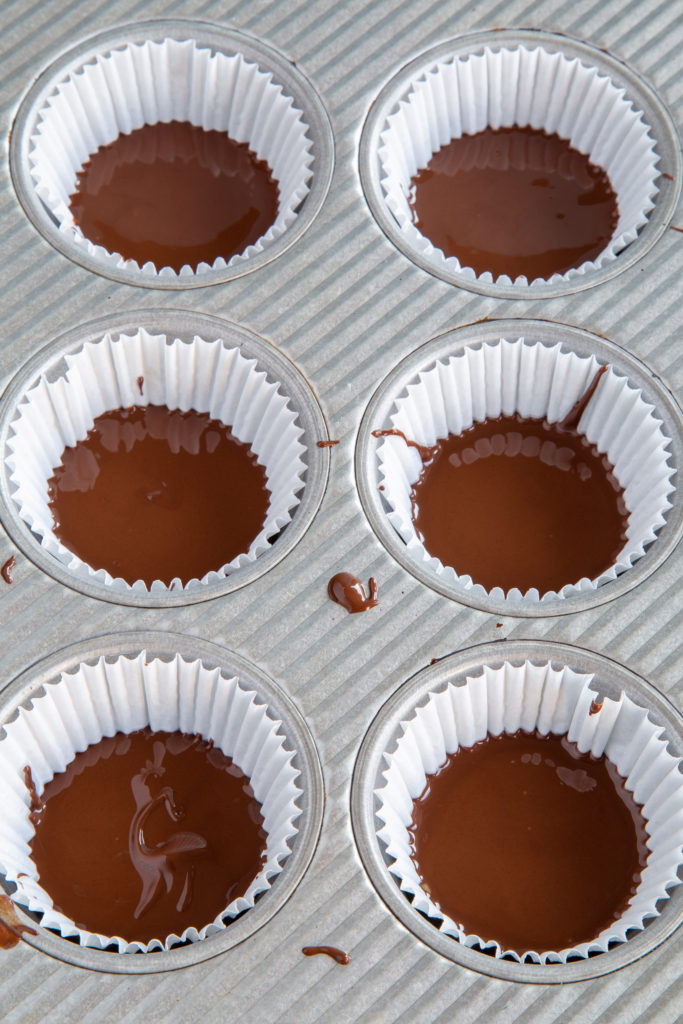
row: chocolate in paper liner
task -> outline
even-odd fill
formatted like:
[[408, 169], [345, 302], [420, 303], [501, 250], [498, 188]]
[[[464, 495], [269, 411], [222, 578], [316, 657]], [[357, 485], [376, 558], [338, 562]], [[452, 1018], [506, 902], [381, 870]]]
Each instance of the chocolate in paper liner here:
[[[286, 749], [280, 721], [274, 719], [254, 691], [244, 689], [238, 677], [229, 677], [216, 668], [207, 670], [200, 660], [188, 661], [179, 655], [169, 662], [149, 658], [144, 650], [135, 657], [122, 656], [113, 661], [100, 657], [95, 664], [83, 663], [72, 672], [64, 672], [10, 722], [0, 743], [0, 802], [3, 808], [3, 828], [0, 837], [0, 869], [18, 888], [11, 898], [42, 916], [41, 925], [89, 947], [104, 949], [115, 945], [119, 953], [148, 952], [171, 948], [181, 942], [197, 942], [226, 927], [230, 919], [254, 906], [255, 899], [269, 888], [291, 851], [291, 842], [297, 831], [296, 819], [302, 811], [296, 803], [301, 793], [298, 770], [292, 766], [293, 752]], [[29, 819], [30, 801], [23, 774], [24, 765], [29, 765], [38, 794], [56, 773], [64, 770], [77, 754], [106, 736], [132, 732], [147, 726], [154, 731], [179, 731], [211, 740], [243, 770], [260, 805], [267, 839], [265, 864], [244, 893], [230, 903], [212, 922], [143, 943], [80, 929], [72, 920], [54, 909], [50, 896], [41, 888], [29, 845], [35, 830]]]
[[[434, 264], [487, 284], [495, 282], [490, 271], [478, 275], [454, 256], [448, 257], [415, 227], [409, 203], [411, 179], [428, 164], [433, 154], [453, 139], [465, 135], [474, 135], [487, 128], [528, 127], [559, 135], [606, 172], [617, 196], [620, 217], [610, 243], [596, 258], [560, 274], [534, 280], [563, 283], [597, 269], [614, 260], [620, 251], [636, 239], [655, 203], [658, 159], [650, 129], [624, 92], [599, 71], [561, 53], [521, 45], [513, 49], [484, 48], [482, 53], [437, 61], [422, 68], [406, 88], [395, 110], [387, 117], [378, 150], [382, 188], [386, 202], [410, 248]], [[495, 278], [496, 285], [534, 286], [523, 274], [512, 280], [507, 274]]]
[[[683, 860], [683, 778], [678, 759], [669, 754], [661, 729], [648, 718], [648, 711], [623, 694], [616, 701], [606, 697], [598, 714], [589, 713], [596, 693], [590, 686], [594, 675], [527, 661], [519, 667], [508, 662], [499, 667], [485, 666], [481, 673], [467, 678], [463, 686], [450, 685], [430, 695], [402, 726], [402, 733], [392, 750], [385, 752], [384, 784], [375, 791], [378, 819], [383, 823], [376, 833], [386, 848], [390, 872], [397, 877], [401, 890], [409, 896], [415, 909], [440, 922], [438, 928], [467, 946], [482, 948], [495, 956], [536, 963], [566, 963], [568, 959], [606, 952], [611, 943], [627, 941], [629, 930], [642, 931], [648, 919], [658, 916], [657, 902], [669, 896], [669, 890], [679, 883], [678, 870]], [[563, 950], [532, 950], [521, 954], [501, 947], [494, 937], [469, 934], [434, 903], [423, 888], [411, 855], [409, 828], [412, 820], [414, 802], [423, 792], [429, 775], [435, 773], [460, 746], [469, 747], [490, 735], [520, 731], [563, 734], [583, 752], [599, 757], [605, 755], [616, 767], [642, 811], [647, 833], [648, 859], [637, 890], [623, 916], [591, 940]]]
[[[645, 553], [646, 547], [653, 542], [671, 504], [673, 468], [668, 464], [670, 439], [664, 435], [652, 408], [625, 377], [609, 366], [581, 418], [578, 428], [601, 453], [606, 453], [623, 490], [629, 513], [627, 540], [615, 563], [597, 578], [569, 581], [558, 593], [496, 588], [488, 591], [468, 575], [458, 575], [455, 567], [446, 566], [427, 551], [417, 534], [412, 515], [411, 490], [424, 468], [418, 451], [398, 437], [383, 437], [377, 448], [379, 474], [391, 524], [405, 543], [408, 552], [439, 576], [475, 595], [532, 602], [558, 597], [563, 598], [595, 589], [625, 572]], [[476, 422], [516, 413], [527, 418], [546, 418], [551, 422], [561, 421], [586, 390], [600, 365], [594, 356], [586, 357], [538, 342], [529, 345], [522, 338], [466, 347], [462, 352], [421, 371], [396, 400], [387, 426], [400, 429], [408, 439], [430, 448], [440, 439], [459, 434]]]
[[[312, 143], [303, 115], [273, 78], [273, 74], [246, 60], [240, 53], [228, 55], [201, 45], [191, 39], [170, 39], [125, 45], [100, 54], [65, 76], [40, 110], [28, 153], [31, 173], [37, 193], [65, 236], [111, 267], [133, 268], [146, 276], [186, 277], [233, 265], [263, 251], [293, 224], [299, 207], [308, 193], [313, 161]], [[156, 267], [152, 260], [140, 265], [91, 242], [75, 223], [68, 201], [75, 189], [78, 172], [98, 148], [149, 123], [186, 121], [200, 128], [224, 132], [237, 142], [243, 142], [270, 167], [279, 189], [277, 218], [263, 236], [227, 261], [220, 256], [211, 264], [201, 261], [196, 268], [185, 265], [178, 274], [172, 267]]]
[[[304, 486], [306, 447], [299, 441], [303, 433], [294, 410], [278, 382], [270, 379], [253, 358], [249, 360], [221, 340], [207, 341], [196, 335], [190, 343], [140, 328], [135, 335], [106, 336], [64, 356], [68, 371], [53, 381], [46, 372], [30, 386], [19, 403], [8, 443], [10, 479], [14, 489], [12, 498], [21, 518], [41, 540], [41, 546], [81, 579], [95, 579], [119, 590], [162, 592], [171, 588], [188, 590], [224, 578], [270, 549], [270, 540], [290, 523]], [[98, 416], [109, 410], [150, 404], [205, 413], [225, 424], [239, 440], [247, 443], [265, 468], [270, 500], [265, 522], [247, 551], [201, 578], [183, 582], [177, 578], [168, 585], [157, 579], [149, 587], [141, 579], [132, 583], [113, 577], [105, 569], [85, 563], [59, 541], [53, 531], [53, 518], [48, 503], [48, 482], [61, 460], [64, 449], [84, 439]], [[136, 380], [143, 378], [142, 396]]]

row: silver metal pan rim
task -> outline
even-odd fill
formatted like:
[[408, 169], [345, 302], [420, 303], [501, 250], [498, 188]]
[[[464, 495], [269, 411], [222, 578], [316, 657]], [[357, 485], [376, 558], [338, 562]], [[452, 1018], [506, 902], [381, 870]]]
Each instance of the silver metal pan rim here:
[[683, 921], [683, 885], [674, 888], [663, 905], [661, 914], [631, 939], [598, 956], [557, 965], [522, 964], [493, 957], [469, 947], [442, 933], [411, 905], [389, 873], [383, 850], [377, 836], [374, 791], [381, 782], [385, 751], [392, 749], [404, 721], [430, 692], [442, 689], [450, 682], [457, 683], [486, 665], [499, 665], [506, 661], [519, 664], [527, 660], [539, 663], [550, 661], [556, 666], [568, 666], [577, 671], [595, 674], [594, 686], [603, 695], [615, 698], [622, 692], [648, 707], [652, 720], [661, 725], [672, 756], [683, 756], [683, 717], [654, 686], [624, 666], [601, 655], [571, 645], [535, 640], [500, 641], [469, 648], [441, 659], [404, 682], [384, 704], [373, 720], [361, 744], [354, 768], [351, 792], [351, 815], [354, 835], [361, 859], [374, 886], [392, 913], [421, 941], [448, 960], [481, 973], [508, 981], [548, 984], [591, 980], [630, 964], [653, 950], [674, 932]]
[[[664, 233], [675, 211], [681, 190], [683, 166], [680, 143], [673, 120], [666, 106], [651, 86], [633, 69], [604, 50], [569, 36], [537, 29], [493, 29], [468, 33], [442, 42], [421, 53], [403, 66], [387, 81], [370, 107], [362, 131], [359, 155], [359, 171], [362, 188], [371, 211], [380, 228], [391, 242], [416, 265], [443, 280], [473, 292], [498, 298], [541, 299], [576, 293], [613, 279], [641, 259]], [[660, 192], [644, 226], [639, 232], [637, 239], [612, 260], [596, 270], [563, 282], [525, 285], [485, 283], [460, 271], [454, 272], [431, 261], [418, 252], [407, 242], [385, 200], [380, 181], [379, 145], [386, 119], [393, 112], [412, 79], [439, 60], [479, 53], [485, 46], [500, 47], [518, 45], [541, 46], [549, 52], [559, 52], [571, 58], [575, 57], [607, 76], [618, 88], [622, 88], [651, 129], [661, 161], [669, 177], [659, 176]]]
[[291, 853], [271, 887], [251, 909], [236, 919], [224, 930], [202, 940], [157, 953], [123, 954], [83, 947], [41, 927], [23, 908], [17, 907], [21, 922], [38, 931], [37, 935], [23, 934], [24, 941], [46, 954], [77, 966], [114, 974], [146, 974], [172, 970], [197, 964], [227, 951], [251, 936], [281, 909], [300, 883], [315, 852], [322, 824], [324, 801], [324, 783], [320, 759], [310, 729], [291, 699], [278, 684], [261, 669], [238, 654], [207, 641], [174, 633], [138, 631], [106, 635], [79, 642], [50, 655], [27, 669], [0, 693], [0, 728], [47, 685], [61, 674], [81, 663], [109, 656], [113, 658], [146, 650], [150, 656], [170, 660], [177, 654], [188, 660], [200, 659], [207, 666], [238, 676], [245, 688], [254, 690], [276, 718], [281, 721], [288, 749], [295, 749], [293, 764], [300, 772], [298, 781], [302, 794], [297, 802], [301, 809]]
[[675, 398], [662, 382], [645, 364], [613, 342], [578, 328], [550, 321], [519, 319], [485, 321], [453, 329], [432, 339], [408, 355], [385, 377], [372, 397], [360, 424], [355, 453], [355, 470], [360, 499], [371, 526], [387, 550], [409, 573], [434, 590], [456, 601], [494, 614], [527, 617], [544, 617], [574, 613], [615, 600], [641, 583], [665, 561], [683, 536], [683, 503], [678, 485], [671, 498], [673, 507], [667, 511], [666, 522], [641, 558], [617, 578], [594, 589], [564, 598], [556, 597], [533, 602], [473, 595], [471, 591], [443, 579], [408, 554], [404, 543], [392, 526], [383, 507], [378, 478], [376, 449], [378, 442], [372, 435], [373, 430], [387, 426], [393, 402], [420, 371], [470, 346], [476, 346], [504, 338], [525, 338], [527, 342], [559, 343], [568, 350], [583, 356], [594, 354], [599, 361], [611, 365], [642, 391], [644, 399], [655, 407], [655, 415], [662, 420], [664, 433], [671, 439], [671, 464], [677, 471], [675, 483], [683, 463], [683, 414]]
[[[320, 505], [326, 487], [330, 462], [329, 449], [318, 447], [316, 441], [328, 439], [328, 430], [321, 410], [313, 391], [293, 363], [272, 345], [247, 329], [210, 315], [181, 310], [148, 309], [111, 315], [71, 329], [40, 350], [16, 373], [0, 400], [0, 521], [16, 545], [38, 568], [64, 585], [92, 597], [120, 604], [147, 608], [174, 607], [202, 602], [235, 591], [265, 574], [293, 549], [308, 529]], [[108, 333], [116, 335], [137, 331], [141, 327], [153, 332], [163, 332], [188, 341], [198, 334], [206, 340], [221, 339], [238, 345], [243, 355], [256, 360], [272, 379], [281, 383], [283, 391], [290, 399], [303, 429], [302, 443], [307, 447], [305, 485], [292, 520], [266, 553], [217, 582], [199, 585], [189, 590], [141, 591], [119, 590], [98, 581], [77, 576], [45, 550], [18, 513], [5, 459], [11, 423], [16, 407], [26, 389], [40, 374], [58, 366], [65, 354]]]
[[[13, 122], [10, 141], [10, 173], [17, 197], [27, 216], [39, 233], [56, 249], [74, 262], [97, 274], [122, 283], [157, 289], [176, 290], [205, 287], [241, 277], [268, 264], [283, 253], [307, 231], [319, 212], [329, 189], [334, 165], [334, 138], [328, 114], [314, 87], [298, 68], [283, 55], [256, 37], [242, 31], [229, 30], [213, 23], [186, 19], [153, 19], [115, 27], [84, 40], [60, 55], [37, 77], [22, 99]], [[196, 275], [166, 277], [158, 275], [146, 275], [134, 268], [118, 268], [88, 252], [85, 246], [77, 245], [64, 235], [36, 192], [29, 168], [28, 157], [31, 139], [39, 112], [59, 80], [98, 54], [126, 44], [174, 38], [194, 40], [218, 52], [237, 53], [269, 70], [304, 114], [313, 146], [314, 164], [310, 190], [291, 227], [260, 253], [232, 265]]]

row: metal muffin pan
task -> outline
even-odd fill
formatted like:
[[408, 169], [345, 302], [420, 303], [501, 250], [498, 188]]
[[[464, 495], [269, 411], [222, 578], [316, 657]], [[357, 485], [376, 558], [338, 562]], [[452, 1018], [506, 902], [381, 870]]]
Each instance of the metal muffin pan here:
[[[670, 113], [656, 92], [637, 72], [605, 51], [578, 39], [539, 30], [496, 29], [468, 34], [440, 43], [411, 60], [386, 84], [370, 108], [363, 130], [360, 147], [360, 173], [367, 201], [379, 225], [391, 241], [415, 264], [449, 282], [481, 294], [509, 298], [548, 298], [572, 293], [604, 282], [627, 269], [647, 252], [667, 228], [677, 204], [681, 188], [681, 166], [680, 143]], [[577, 58], [584, 66], [594, 68], [624, 93], [634, 109], [642, 112], [646, 124], [651, 128], [660, 160], [658, 185], [660, 190], [646, 225], [639, 231], [637, 239], [612, 261], [597, 269], [564, 282], [537, 284], [531, 289], [526, 285], [483, 282], [460, 271], [453, 271], [417, 251], [403, 235], [385, 200], [381, 183], [379, 159], [380, 137], [389, 117], [410, 92], [410, 83], [426, 75], [437, 63], [481, 53], [486, 46], [492, 49], [542, 48], [551, 53], [561, 53], [569, 59]]]
[[[281, 254], [307, 230], [320, 210], [331, 181], [334, 158], [334, 142], [328, 116], [320, 99], [308, 80], [287, 59], [262, 41], [240, 32], [230, 31], [221, 26], [200, 21], [155, 19], [107, 30], [79, 43], [64, 53], [40, 75], [27, 92], [17, 113], [11, 137], [10, 162], [12, 178], [18, 199], [37, 230], [62, 253], [92, 271], [121, 282], [140, 286], [176, 290], [206, 286], [233, 279], [265, 265]], [[133, 268], [113, 266], [76, 243], [60, 230], [52, 213], [38, 195], [31, 174], [29, 155], [31, 142], [42, 109], [58, 84], [72, 74], [77, 74], [98, 55], [110, 53], [128, 43], [158, 42], [167, 38], [194, 41], [201, 47], [230, 56], [239, 54], [269, 74], [303, 113], [314, 154], [310, 189], [294, 222], [284, 234], [262, 252], [234, 265], [186, 278], [160, 276], [151, 279]]]
[[352, 783], [351, 806], [354, 832], [364, 864], [376, 888], [394, 914], [422, 941], [443, 956], [462, 965], [507, 981], [530, 982], [538, 984], [583, 981], [617, 970], [654, 949], [678, 928], [683, 920], [683, 889], [680, 885], [671, 890], [670, 899], [661, 901], [661, 915], [647, 923], [643, 931], [599, 955], [563, 964], [545, 965], [513, 962], [502, 957], [498, 959], [476, 948], [470, 948], [442, 933], [412, 905], [388, 870], [384, 848], [376, 833], [380, 824], [375, 816], [375, 790], [382, 785], [382, 773], [386, 766], [384, 755], [393, 751], [403, 723], [424, 703], [428, 694], [443, 690], [448, 683], [459, 684], [469, 675], [477, 675], [485, 665], [520, 664], [527, 660], [536, 663], [551, 662], [555, 668], [567, 666], [577, 672], [595, 675], [590, 686], [604, 698], [618, 699], [621, 692], [648, 709], [650, 719], [660, 727], [673, 757], [683, 757], [683, 717], [656, 689], [623, 666], [594, 653], [565, 645], [534, 641], [505, 641], [468, 649], [440, 660], [404, 683], [377, 713], [361, 745]]
[[300, 773], [301, 795], [298, 802], [302, 812], [297, 819], [297, 833], [291, 843], [292, 852], [272, 887], [259, 899], [254, 907], [241, 915], [224, 930], [200, 941], [187, 943], [159, 953], [123, 954], [86, 947], [39, 926], [39, 916], [23, 912], [26, 921], [38, 934], [27, 933], [26, 938], [36, 949], [77, 966], [114, 973], [150, 973], [185, 967], [211, 958], [241, 942], [260, 928], [279, 910], [301, 881], [313, 855], [320, 831], [324, 800], [322, 772], [314, 741], [308, 728], [290, 698], [263, 672], [240, 656], [208, 642], [169, 633], [140, 633], [115, 634], [76, 644], [55, 653], [29, 669], [3, 691], [0, 700], [0, 729], [14, 718], [63, 673], [73, 672], [80, 664], [96, 661], [100, 657], [134, 656], [145, 650], [148, 657], [170, 662], [178, 653], [187, 661], [200, 660], [207, 669], [218, 668], [228, 677], [237, 676], [243, 688], [256, 692], [258, 703], [267, 705], [271, 718], [280, 721], [286, 749], [294, 752], [293, 765]]
[[[465, 969], [418, 940], [386, 906], [367, 875], [351, 828], [350, 783], [361, 743], [383, 703], [433, 659], [506, 637], [577, 645], [618, 662], [680, 704], [683, 655], [681, 642], [683, 546], [679, 545], [641, 584], [607, 603], [566, 615], [519, 619], [508, 611], [496, 615], [462, 604], [427, 587], [387, 552], [368, 522], [356, 488], [354, 459], [360, 422], [380, 381], [429, 339], [476, 321], [514, 317], [555, 321], [610, 339], [680, 398], [683, 372], [679, 354], [683, 268], [682, 236], [663, 226], [651, 248], [628, 267], [596, 287], [540, 300], [484, 296], [455, 287], [412, 263], [384, 236], [368, 206], [358, 172], [362, 129], [386, 83], [427, 50], [465, 33], [483, 33], [504, 24], [531, 26], [585, 40], [648, 80], [680, 124], [683, 102], [679, 71], [680, 31], [675, 4], [643, 0], [636, 10], [611, 0], [570, 8], [556, 0], [508, 0], [504, 11], [490, 0], [454, 8], [440, 0], [417, 5], [385, 0], [346, 9], [327, 0], [201, 2], [197, 0], [119, 0], [87, 10], [50, 1], [29, 8], [13, 5], [3, 12], [6, 46], [0, 95], [3, 136], [8, 137], [31, 83], [82, 40], [152, 17], [201, 19], [258, 38], [300, 69], [323, 101], [334, 130], [335, 162], [330, 192], [310, 227], [283, 255], [249, 273], [207, 288], [173, 293], [173, 306], [236, 323], [268, 342], [294, 364], [317, 397], [333, 446], [319, 510], [297, 544], [267, 572], [244, 586], [199, 604], [150, 608], [95, 600], [55, 579], [22, 555], [13, 536], [0, 536], [0, 563], [16, 555], [13, 585], [0, 584], [0, 663], [4, 686], [70, 643], [96, 648], [102, 634], [164, 630], [237, 652], [278, 684], [299, 708], [315, 739], [325, 780], [325, 808], [319, 842], [305, 877], [266, 925], [219, 957], [181, 970], [123, 978], [97, 971], [83, 972], [24, 943], [1, 955], [0, 998], [8, 1024], [30, 1021], [165, 1021], [240, 1019], [248, 1024], [388, 1024], [531, 1020], [572, 1024], [603, 1017], [611, 1023], [641, 1019], [674, 1024], [682, 954], [681, 931], [613, 974], [570, 985], [511, 983]], [[106, 314], [125, 322], [134, 308], [156, 315], [164, 294], [111, 281], [65, 258], [37, 232], [18, 201], [6, 159], [0, 173], [3, 387], [46, 342]], [[341, 569], [378, 580], [380, 606], [351, 617], [326, 597], [327, 580]], [[300, 955], [303, 945], [337, 945], [352, 956], [348, 967]], [[666, 187], [674, 197], [678, 186], [674, 169]], [[680, 204], [670, 223], [683, 227]]]
[[[318, 446], [317, 441], [327, 439], [327, 431], [321, 411], [314, 395], [292, 363], [265, 341], [244, 328], [206, 315], [173, 310], [141, 310], [92, 322], [75, 328], [51, 342], [21, 369], [0, 399], [0, 448], [2, 452], [0, 478], [0, 520], [16, 543], [45, 573], [89, 596], [124, 604], [151, 607], [173, 606], [204, 601], [244, 586], [274, 566], [301, 538], [309, 526], [322, 499], [329, 469], [329, 451]], [[189, 591], [118, 590], [98, 580], [80, 577], [42, 547], [39, 538], [22, 519], [13, 496], [14, 487], [9, 477], [6, 459], [13, 421], [25, 395], [42, 376], [52, 381], [66, 374], [65, 356], [79, 350], [85, 342], [95, 342], [108, 333], [113, 339], [134, 332], [139, 328], [165, 334], [171, 339], [190, 341], [197, 335], [208, 341], [219, 339], [228, 347], [237, 347], [246, 359], [256, 359], [259, 370], [265, 371], [269, 380], [278, 382], [297, 415], [297, 421], [303, 432], [301, 440], [305, 447], [306, 474], [300, 498], [292, 520], [276, 539], [268, 551], [253, 562], [237, 569], [222, 580], [204, 584]]]
[[372, 432], [387, 427], [394, 402], [422, 371], [463, 351], [465, 347], [494, 343], [503, 338], [512, 341], [523, 337], [528, 344], [561, 345], [563, 350], [583, 356], [595, 355], [596, 359], [627, 378], [631, 387], [640, 390], [644, 401], [654, 407], [654, 416], [661, 421], [663, 434], [671, 440], [669, 465], [675, 469], [674, 482], [679, 478], [683, 459], [683, 413], [674, 397], [649, 369], [623, 349], [607, 340], [569, 326], [554, 322], [507, 319], [469, 325], [455, 329], [427, 342], [393, 368], [372, 397], [359, 428], [356, 455], [356, 473], [360, 497], [372, 527], [392, 555], [422, 582], [448, 597], [492, 613], [531, 617], [571, 614], [617, 598], [646, 579], [673, 551], [683, 535], [683, 504], [680, 493], [674, 491], [669, 499], [673, 507], [666, 512], [666, 522], [641, 558], [617, 578], [592, 590], [561, 598], [556, 596], [531, 603], [509, 597], [497, 598], [492, 594], [480, 596], [449, 580], [441, 578], [409, 553], [404, 542], [388, 520], [384, 499], [378, 487], [377, 441]]

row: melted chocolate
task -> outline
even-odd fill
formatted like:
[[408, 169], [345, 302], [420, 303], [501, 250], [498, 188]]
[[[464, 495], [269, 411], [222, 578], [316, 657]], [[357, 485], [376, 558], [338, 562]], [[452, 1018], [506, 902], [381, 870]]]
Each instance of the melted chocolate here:
[[186, 264], [195, 269], [201, 261], [211, 264], [218, 256], [227, 260], [246, 249], [268, 230], [277, 217], [279, 189], [266, 162], [259, 160], [246, 143], [236, 142], [223, 132], [205, 130], [183, 121], [142, 126], [94, 152], [78, 174], [76, 189], [69, 199], [75, 221], [90, 241], [141, 265], [151, 260], [158, 269], [168, 265], [178, 272]]
[[454, 139], [433, 155], [427, 166], [412, 179], [410, 198], [413, 220], [420, 232], [448, 257], [453, 256], [479, 274], [489, 271], [496, 277], [505, 273], [513, 279], [522, 274], [530, 281], [566, 271], [598, 256], [605, 249], [618, 223], [618, 203], [608, 176], [565, 140], [528, 127], [489, 129]]
[[614, 767], [607, 759], [584, 755], [564, 737], [519, 733], [486, 739], [470, 748], [460, 748], [435, 775], [430, 775], [424, 792], [415, 803], [411, 832], [413, 856], [425, 888], [440, 908], [468, 932], [517, 952], [559, 950], [593, 939], [622, 915], [636, 889], [647, 860], [646, 833], [641, 813]]
[[365, 590], [360, 580], [352, 574], [345, 572], [341, 572], [332, 577], [328, 584], [328, 596], [352, 614], [366, 611], [371, 608], [379, 605], [377, 584], [374, 578], [369, 578], [369, 596], [366, 597]]
[[143, 395], [144, 377], [141, 375], [136, 378], [136, 382], [138, 387], [141, 398]]
[[227, 427], [203, 413], [172, 411], [159, 405], [116, 410], [99, 416], [85, 439], [64, 451], [61, 463], [48, 483], [50, 506], [55, 523], [54, 532], [63, 544], [95, 569], [103, 568], [131, 584], [140, 578], [149, 585], [157, 578], [168, 584], [176, 575], [184, 582], [217, 569], [248, 549], [265, 522], [269, 500], [265, 471], [249, 447], [235, 438]]
[[340, 443], [339, 440], [327, 440], [325, 441], [321, 441], [315, 442], [319, 448], [329, 448], [337, 445]]
[[594, 391], [604, 367], [562, 423], [503, 416], [475, 424], [461, 434], [437, 442], [412, 490], [413, 519], [427, 551], [460, 574], [487, 588], [557, 590], [584, 577], [594, 579], [614, 563], [627, 538], [628, 512], [621, 487], [607, 458], [575, 428]]
[[433, 457], [435, 448], [423, 445], [407, 437], [403, 431], [397, 428], [388, 428], [386, 429], [376, 429], [371, 432], [372, 436], [376, 438], [391, 436], [396, 436], [401, 438], [408, 447], [412, 447], [416, 449], [423, 461], [427, 461]]
[[309, 946], [302, 948], [302, 954], [306, 956], [312, 956], [322, 954], [330, 957], [341, 965], [348, 965], [350, 961], [350, 956], [345, 952], [335, 947], [327, 946]]
[[15, 556], [11, 556], [1, 567], [0, 572], [4, 581], [10, 586], [13, 582], [13, 571], [16, 565], [16, 560]]
[[228, 756], [198, 736], [152, 731], [147, 728], [127, 735], [120, 733], [90, 746], [45, 786], [31, 849], [41, 883], [59, 909], [82, 928], [108, 935], [146, 942], [194, 927], [200, 930], [246, 890], [263, 865], [266, 843], [260, 805], [255, 799], [247, 778]]
[[21, 922], [14, 904], [10, 898], [4, 894], [0, 894], [0, 949], [8, 950], [16, 946], [20, 940], [22, 934], [28, 934], [37, 935], [37, 931]]

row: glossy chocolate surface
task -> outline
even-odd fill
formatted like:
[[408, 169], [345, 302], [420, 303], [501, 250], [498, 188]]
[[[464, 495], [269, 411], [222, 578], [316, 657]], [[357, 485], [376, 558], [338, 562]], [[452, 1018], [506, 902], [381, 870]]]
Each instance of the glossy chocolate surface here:
[[414, 859], [424, 886], [435, 903], [468, 933], [519, 953], [559, 950], [591, 940], [621, 916], [636, 889], [647, 857], [643, 816], [611, 762], [584, 755], [564, 737], [519, 733], [488, 738], [470, 748], [460, 748], [435, 775], [429, 776], [425, 791], [415, 803], [411, 832]]
[[146, 942], [194, 927], [200, 930], [246, 890], [261, 868], [267, 846], [260, 807], [244, 774], [221, 751], [198, 736], [151, 731], [147, 728], [127, 735], [119, 733], [90, 746], [45, 786], [40, 809], [33, 813], [37, 824], [31, 848], [41, 884], [59, 909], [82, 928], [106, 935]]
[[583, 576], [594, 580], [615, 561], [626, 540], [629, 513], [610, 461], [573, 428], [515, 415], [478, 422], [461, 434], [438, 442], [412, 490], [413, 518], [427, 552], [487, 589], [536, 588], [541, 594], [579, 581]]
[[456, 256], [463, 266], [473, 268], [478, 275], [490, 270], [494, 277], [506, 274], [513, 280], [522, 274], [530, 281], [566, 271], [598, 256], [605, 249], [618, 223], [618, 203], [607, 174], [559, 137], [527, 127], [492, 129], [454, 139], [431, 157], [429, 164], [412, 179], [409, 199], [416, 228], [448, 257]]
[[226, 426], [203, 413], [172, 411], [160, 406], [133, 407], [109, 412], [97, 418], [86, 438], [64, 451], [61, 463], [48, 483], [50, 506], [55, 524], [54, 531], [61, 542], [94, 569], [103, 568], [131, 584], [140, 578], [149, 585], [157, 578], [168, 584], [177, 576], [185, 583], [219, 568], [247, 550], [264, 525], [270, 497], [265, 471], [248, 445], [237, 440]]
[[200, 262], [212, 263], [218, 256], [228, 260], [264, 235], [276, 219], [279, 189], [266, 162], [259, 160], [246, 143], [235, 142], [223, 132], [208, 131], [185, 122], [160, 123], [142, 126], [94, 152], [78, 174], [75, 192], [70, 197], [71, 210], [77, 225], [90, 241], [141, 265], [151, 260], [158, 270], [167, 265], [178, 272], [186, 264], [195, 269]]
[[379, 605], [377, 584], [374, 578], [369, 578], [369, 594], [366, 595], [364, 586], [360, 580], [352, 574], [347, 572], [340, 572], [330, 579], [328, 585], [328, 595], [330, 599], [339, 604], [351, 614], [363, 612]]

